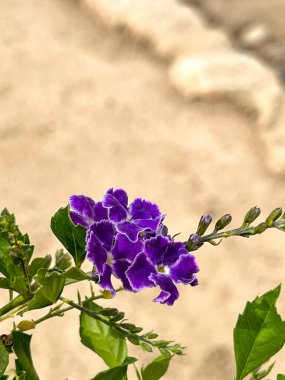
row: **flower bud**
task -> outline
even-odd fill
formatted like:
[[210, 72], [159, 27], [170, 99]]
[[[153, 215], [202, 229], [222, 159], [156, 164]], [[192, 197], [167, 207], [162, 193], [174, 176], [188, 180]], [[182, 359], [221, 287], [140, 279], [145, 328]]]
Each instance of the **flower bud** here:
[[17, 328], [21, 331], [25, 331], [33, 329], [37, 326], [36, 325], [33, 321], [28, 320], [24, 320], [20, 322], [17, 326]]
[[211, 223], [212, 222], [212, 218], [211, 215], [207, 214], [203, 214], [201, 218], [198, 226], [197, 231], [196, 233], [201, 236], [205, 233], [208, 227]]
[[268, 225], [264, 222], [261, 223], [254, 228], [253, 234], [260, 234], [264, 232], [268, 227]]
[[269, 215], [266, 220], [266, 224], [269, 226], [273, 226], [272, 225], [282, 214], [282, 208], [279, 207], [279, 208], [274, 209]]
[[56, 265], [55, 263], [56, 268], [60, 269], [61, 270], [65, 270], [69, 268], [72, 264], [72, 259], [71, 255], [63, 250], [64, 249], [60, 249], [56, 251], [55, 257]]
[[221, 230], [227, 226], [232, 220], [232, 216], [230, 214], [226, 214], [217, 221], [215, 227], [215, 231], [217, 231]]
[[196, 245], [199, 244], [200, 240], [200, 236], [199, 235], [195, 233], [196, 234], [191, 234], [186, 244], [186, 248], [188, 251], [192, 251], [195, 250]]
[[255, 206], [250, 209], [245, 216], [243, 225], [248, 225], [252, 223], [260, 214], [261, 211], [260, 208], [259, 208]]

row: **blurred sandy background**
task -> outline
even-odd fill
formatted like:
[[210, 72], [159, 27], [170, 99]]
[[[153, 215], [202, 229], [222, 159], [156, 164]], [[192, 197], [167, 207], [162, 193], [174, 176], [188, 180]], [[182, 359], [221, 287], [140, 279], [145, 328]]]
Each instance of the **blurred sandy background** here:
[[[285, 205], [284, 176], [274, 176], [266, 166], [264, 148], [259, 139], [254, 118], [223, 99], [190, 102], [168, 85], [166, 71], [166, 62], [155, 55], [147, 45], [139, 42], [122, 29], [109, 29], [101, 19], [89, 15], [73, 0], [0, 0], [0, 166], [1, 182], [0, 191], [1, 209], [5, 206], [16, 214], [18, 222], [23, 231], [28, 231], [38, 255], [51, 254], [60, 246], [49, 229], [50, 216], [60, 207], [66, 204], [70, 194], [82, 193], [99, 200], [108, 187], [124, 187], [132, 198], [140, 196], [158, 203], [162, 211], [167, 213], [167, 224], [172, 233], [181, 232], [184, 240], [195, 228], [202, 213], [209, 212], [215, 219], [230, 211], [233, 216], [233, 226], [239, 225], [245, 212], [255, 204], [262, 208], [264, 219], [274, 207]], [[162, 338], [176, 340], [187, 346], [187, 356], [175, 358], [165, 379], [197, 380], [234, 379], [234, 361], [232, 343], [232, 332], [238, 313], [242, 311], [247, 301], [284, 281], [285, 258], [284, 253], [285, 234], [269, 231], [263, 235], [249, 239], [233, 238], [217, 247], [206, 246], [197, 253], [201, 271], [199, 275], [200, 286], [194, 288], [180, 287], [181, 296], [173, 308], [150, 302], [158, 290], [145, 291], [139, 294], [119, 294], [113, 303], [126, 312], [131, 321], [158, 332]], [[34, 363], [42, 380], [74, 380], [89, 379], [106, 367], [93, 353], [80, 344], [78, 333], [78, 315], [72, 312], [61, 319], [53, 320], [37, 329], [33, 336]], [[283, 351], [273, 374], [284, 371], [285, 355]], [[228, 1], [211, 1], [221, 8], [229, 9]], [[285, 315], [285, 292], [279, 302], [280, 311]], [[152, 356], [140, 354], [142, 361], [148, 361]], [[67, 295], [76, 297], [76, 288]], [[257, 15], [252, 7], [252, 17]], [[274, 11], [278, 17], [278, 7]], [[261, 3], [257, 0], [250, 4]]]

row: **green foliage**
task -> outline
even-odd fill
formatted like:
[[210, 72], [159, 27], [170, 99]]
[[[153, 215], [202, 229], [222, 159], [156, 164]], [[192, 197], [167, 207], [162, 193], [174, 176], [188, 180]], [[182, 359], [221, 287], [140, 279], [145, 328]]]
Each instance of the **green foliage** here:
[[285, 380], [285, 375], [279, 374], [277, 376], [277, 380]]
[[49, 255], [44, 256], [46, 257], [38, 257], [32, 260], [31, 265], [30, 263], [29, 268], [30, 276], [32, 277], [36, 275], [38, 270], [41, 269], [48, 269], [50, 266], [52, 259], [53, 258]]
[[77, 267], [80, 267], [85, 258], [86, 253], [85, 250], [85, 237], [86, 231], [81, 225], [75, 226], [70, 219], [68, 207], [66, 207], [58, 210], [52, 218], [51, 221], [51, 228], [54, 234], [60, 241], [67, 250], [72, 256], [74, 260]]
[[127, 380], [127, 373], [128, 365], [135, 362], [138, 359], [130, 357], [127, 357], [123, 364], [119, 366], [103, 371], [99, 373], [93, 378], [90, 380]]
[[[82, 343], [100, 356], [110, 368], [121, 366], [127, 357], [127, 346], [125, 338], [115, 330], [104, 323], [95, 319], [83, 312], [80, 314], [80, 335]], [[89, 301], [83, 303], [83, 306], [92, 311], [99, 312], [103, 309], [93, 302]], [[103, 316], [101, 318], [109, 318]]]
[[280, 292], [281, 286], [278, 287], [257, 298], [252, 302], [248, 302], [243, 314], [239, 316], [237, 323], [234, 330], [234, 343], [236, 362], [236, 380], [240, 380], [246, 377], [249, 373], [253, 372], [280, 350], [285, 342], [285, 324], [278, 313], [275, 305]]
[[171, 358], [172, 357], [166, 357], [162, 355], [153, 360], [153, 361], [144, 368], [141, 369], [142, 380], [157, 380], [159, 379], [167, 372]]
[[[16, 371], [19, 379], [34, 380], [40, 380], [33, 365], [30, 348], [31, 336], [22, 332], [16, 331], [12, 331], [13, 341], [13, 345], [14, 351], [17, 357], [16, 362]], [[24, 373], [26, 377], [21, 377]]]
[[33, 299], [29, 302], [28, 306], [28, 310], [37, 309], [45, 307], [54, 304], [59, 298], [63, 290], [65, 283], [65, 278], [61, 276], [61, 274], [56, 271], [49, 271], [46, 269], [39, 269], [36, 276], [34, 276], [35, 280], [36, 280], [40, 287], [36, 292]]
[[274, 366], [275, 362], [273, 362], [268, 368], [264, 370], [260, 370], [260, 368], [259, 368], [253, 372], [252, 376], [252, 380], [260, 380], [265, 378], [271, 371]]
[[4, 373], [8, 365], [9, 359], [9, 355], [7, 350], [1, 340], [0, 342], [0, 375], [1, 377]]

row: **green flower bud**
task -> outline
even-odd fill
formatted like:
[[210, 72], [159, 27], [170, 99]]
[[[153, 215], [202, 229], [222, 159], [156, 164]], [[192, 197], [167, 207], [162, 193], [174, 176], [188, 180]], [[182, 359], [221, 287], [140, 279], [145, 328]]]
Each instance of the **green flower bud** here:
[[211, 223], [212, 222], [212, 218], [211, 215], [207, 214], [203, 215], [202, 216], [198, 226], [197, 231], [196, 233], [201, 236], [204, 234]]
[[278, 219], [279, 219], [282, 214], [282, 208], [279, 207], [279, 208], [274, 209], [269, 215], [266, 220], [266, 222], [268, 226], [272, 226], [274, 222]]
[[268, 227], [268, 225], [264, 222], [261, 223], [254, 228], [253, 234], [260, 234], [264, 232]]
[[243, 225], [249, 225], [259, 216], [261, 211], [260, 208], [259, 208], [255, 206], [250, 209], [245, 216], [244, 219]]
[[72, 264], [72, 257], [68, 252], [64, 252], [64, 250], [62, 249], [60, 249], [56, 251], [55, 256], [55, 260], [56, 262], [55, 267], [61, 270], [65, 270], [69, 268]]
[[232, 216], [230, 214], [226, 214], [217, 221], [215, 227], [215, 231], [218, 231], [223, 229], [224, 228], [229, 224], [230, 224], [232, 220]]

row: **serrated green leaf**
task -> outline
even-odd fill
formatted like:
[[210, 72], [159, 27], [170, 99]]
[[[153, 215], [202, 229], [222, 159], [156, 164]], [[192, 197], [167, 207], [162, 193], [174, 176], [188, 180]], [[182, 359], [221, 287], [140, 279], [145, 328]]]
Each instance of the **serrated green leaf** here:
[[8, 365], [9, 359], [9, 355], [7, 350], [1, 340], [0, 342], [0, 375], [1, 377], [4, 373]]
[[[110, 368], [120, 366], [125, 360], [127, 356], [127, 346], [125, 338], [121, 335], [118, 332], [102, 322], [98, 321], [85, 313], [81, 311], [80, 320], [80, 335], [82, 343], [100, 356]], [[103, 310], [100, 306], [90, 301], [83, 302], [83, 306], [89, 310], [98, 311]]]
[[90, 280], [90, 277], [83, 271], [79, 268], [75, 267], [71, 267], [66, 271], [61, 273], [60, 276], [60, 277], [73, 280], [81, 281], [86, 280]]
[[252, 302], [248, 302], [242, 315], [239, 316], [234, 332], [234, 342], [236, 362], [236, 380], [241, 380], [259, 367], [267, 361], [276, 353], [281, 349], [285, 341], [285, 328], [284, 323], [277, 311], [275, 305], [280, 292], [281, 287], [280, 286], [257, 298]]
[[80, 267], [85, 258], [86, 253], [85, 250], [85, 241], [86, 229], [79, 225], [75, 227], [70, 218], [69, 213], [68, 207], [65, 207], [58, 210], [52, 218], [51, 221], [51, 228], [56, 237], [58, 238], [66, 249], [72, 256], [74, 260], [77, 267]]
[[27, 308], [30, 310], [42, 308], [54, 304], [58, 300], [63, 290], [65, 283], [65, 278], [60, 276], [62, 275], [56, 271], [49, 271], [46, 269], [39, 269], [37, 275], [33, 276], [40, 286], [40, 287], [36, 292], [33, 299], [29, 303]]
[[157, 380], [164, 376], [168, 369], [171, 358], [172, 357], [159, 356], [144, 368], [143, 367], [141, 371], [142, 375], [142, 380]]
[[19, 368], [25, 373], [28, 380], [40, 380], [33, 365], [30, 348], [31, 336], [27, 334], [15, 330], [12, 332], [13, 340], [13, 348], [15, 353], [17, 357], [16, 364], [17, 374]]

